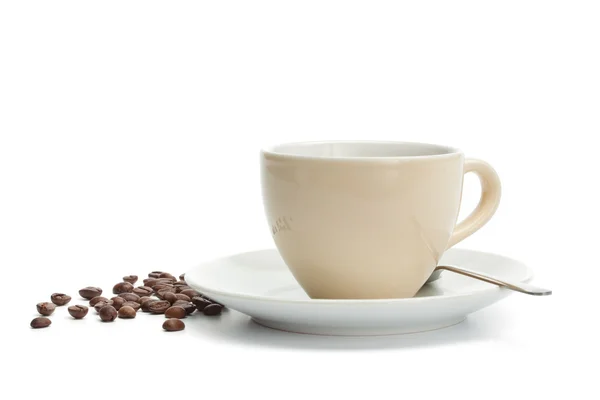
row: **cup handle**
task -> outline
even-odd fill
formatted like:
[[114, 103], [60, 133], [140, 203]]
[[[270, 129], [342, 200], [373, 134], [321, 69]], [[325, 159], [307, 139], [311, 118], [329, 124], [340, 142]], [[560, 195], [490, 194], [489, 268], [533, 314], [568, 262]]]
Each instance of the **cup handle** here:
[[473, 212], [461, 222], [457, 224], [448, 242], [447, 248], [451, 247], [468, 237], [485, 225], [491, 219], [498, 207], [501, 195], [501, 185], [500, 180], [495, 170], [487, 163], [481, 160], [473, 159], [466, 159], [464, 163], [464, 174], [474, 172], [479, 178], [481, 185], [481, 197], [479, 203]]

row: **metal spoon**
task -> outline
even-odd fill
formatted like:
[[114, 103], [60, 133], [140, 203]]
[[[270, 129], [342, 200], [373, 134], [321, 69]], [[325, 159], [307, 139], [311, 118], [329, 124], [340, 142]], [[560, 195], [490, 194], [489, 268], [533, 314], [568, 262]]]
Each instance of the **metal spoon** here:
[[429, 283], [439, 279], [442, 270], [446, 270], [461, 274], [469, 277], [477, 279], [526, 294], [541, 296], [553, 294], [551, 290], [536, 287], [532, 285], [520, 282], [512, 282], [487, 275], [484, 275], [478, 272], [461, 267], [441, 265], [436, 267], [436, 268], [426, 283]]

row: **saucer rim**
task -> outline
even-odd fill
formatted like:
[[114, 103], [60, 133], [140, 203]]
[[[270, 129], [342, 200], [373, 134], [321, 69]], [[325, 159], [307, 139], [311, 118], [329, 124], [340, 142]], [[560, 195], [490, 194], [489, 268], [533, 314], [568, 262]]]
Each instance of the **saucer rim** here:
[[[461, 298], [494, 291], [511, 291], [509, 289], [491, 284], [487, 287], [484, 287], [463, 293], [449, 294], [435, 296], [402, 298], [372, 299], [299, 299], [295, 300], [291, 299], [283, 299], [259, 295], [253, 295], [245, 293], [218, 290], [207, 288], [195, 281], [193, 277], [193, 271], [220, 261], [229, 257], [252, 253], [268, 251], [273, 251], [277, 252], [277, 248], [264, 248], [262, 249], [245, 251], [215, 258], [197, 265], [189, 270], [185, 274], [187, 284], [202, 293], [206, 292], [216, 294], [222, 296], [229, 296], [258, 301], [277, 302], [297, 304], [348, 304], [352, 305], [364, 303], [371, 304], [375, 304], [418, 303], [443, 299]], [[460, 247], [453, 247], [450, 251], [456, 250], [493, 256], [500, 257], [520, 265], [525, 268], [526, 278], [520, 281], [526, 283], [530, 282], [534, 276], [533, 270], [529, 266], [522, 262], [511, 257], [492, 252], [477, 250], [473, 250]]]

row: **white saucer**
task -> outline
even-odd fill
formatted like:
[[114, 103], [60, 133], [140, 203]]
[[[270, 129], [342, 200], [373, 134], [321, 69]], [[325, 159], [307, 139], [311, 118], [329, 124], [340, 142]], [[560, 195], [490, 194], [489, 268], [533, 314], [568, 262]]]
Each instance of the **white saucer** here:
[[[461, 322], [469, 314], [492, 304], [512, 293], [510, 290], [446, 271], [434, 282], [425, 285], [415, 297], [407, 299], [362, 300], [314, 300], [309, 298], [295, 280], [274, 248], [234, 255], [205, 263], [186, 273], [185, 279], [190, 286], [230, 308], [248, 315], [257, 323], [275, 329], [303, 333], [329, 335], [381, 335], [410, 333], [444, 328]], [[439, 264], [462, 266], [498, 277], [525, 282], [532, 278], [532, 271], [522, 263], [500, 255], [463, 249], [450, 249], [444, 255]]]

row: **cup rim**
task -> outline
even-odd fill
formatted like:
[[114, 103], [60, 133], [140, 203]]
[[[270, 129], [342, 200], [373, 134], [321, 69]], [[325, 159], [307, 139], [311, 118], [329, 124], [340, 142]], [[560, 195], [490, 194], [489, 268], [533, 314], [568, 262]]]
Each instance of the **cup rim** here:
[[[262, 155], [292, 159], [309, 160], [346, 161], [401, 161], [448, 158], [463, 154], [462, 150], [450, 146], [421, 142], [382, 140], [322, 140], [320, 141], [304, 141], [280, 143], [263, 146], [260, 151]], [[421, 146], [440, 149], [445, 152], [438, 154], [413, 155], [399, 156], [334, 156], [312, 155], [296, 154], [289, 152], [278, 150], [283, 147], [293, 146], [328, 145], [326, 144], [353, 144], [400, 145]]]

